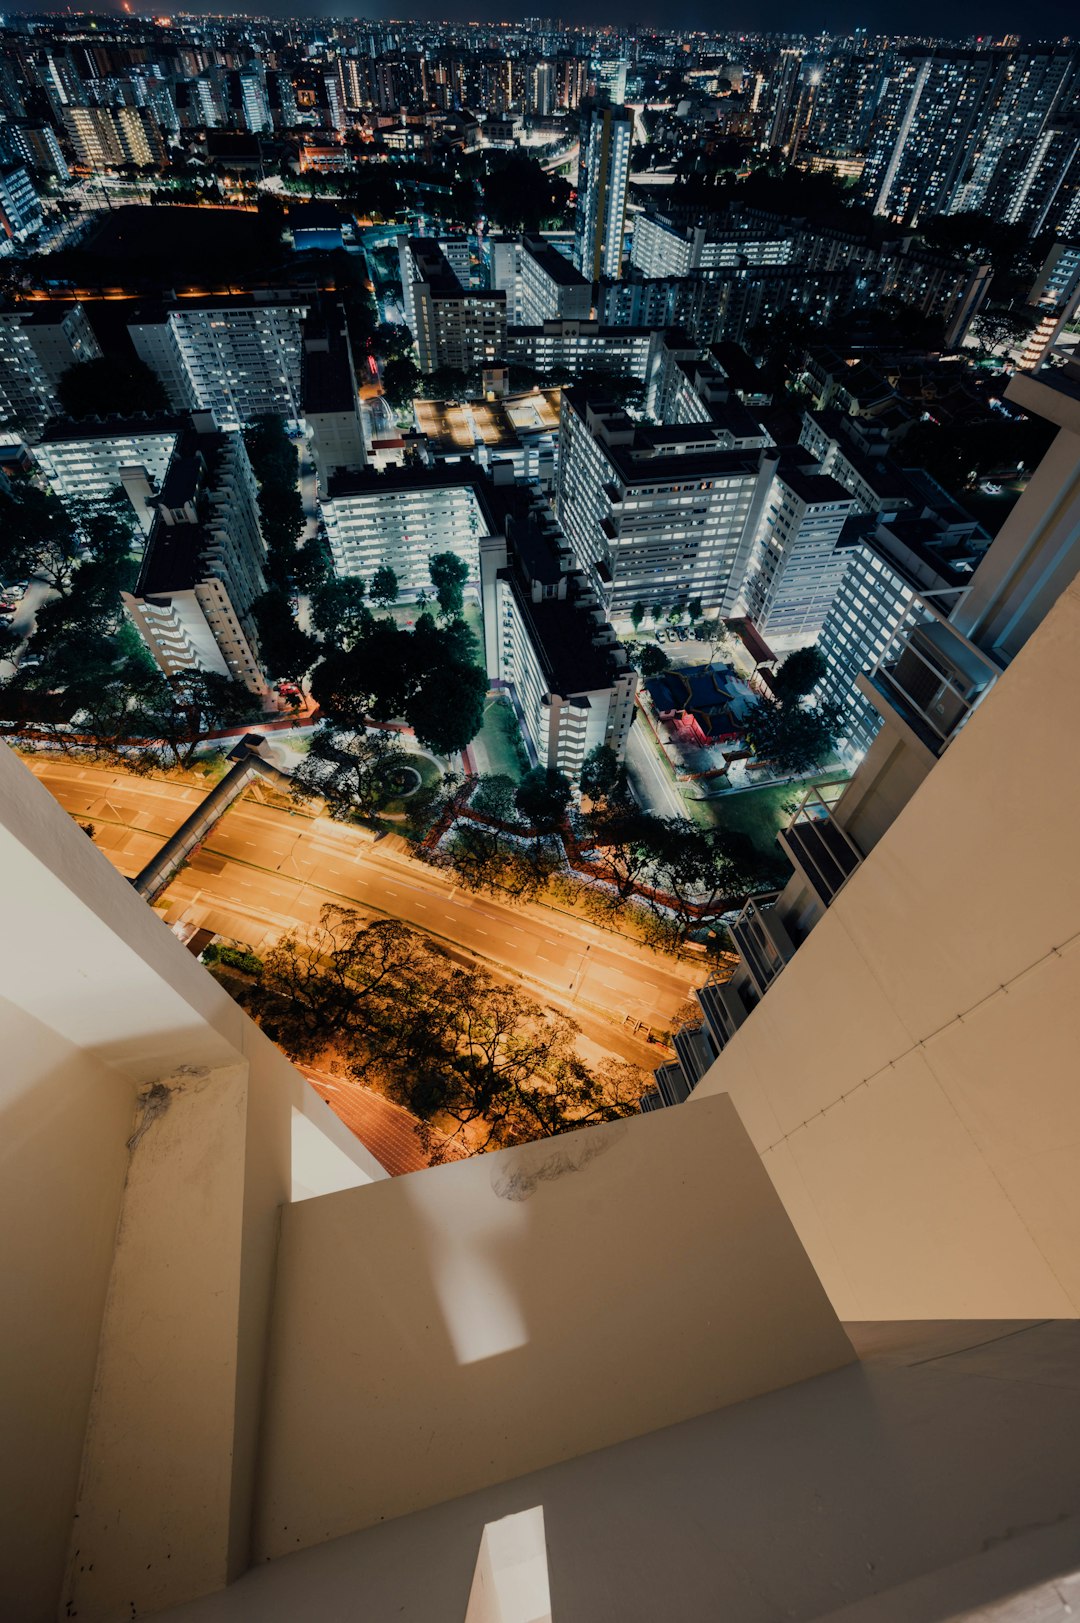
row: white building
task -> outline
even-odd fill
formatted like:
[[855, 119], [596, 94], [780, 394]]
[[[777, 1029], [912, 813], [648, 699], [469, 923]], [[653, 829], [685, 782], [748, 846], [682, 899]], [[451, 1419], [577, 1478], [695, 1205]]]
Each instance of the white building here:
[[[525, 492], [517, 490], [499, 522], [505, 538], [486, 542], [481, 547], [486, 660], [489, 676], [512, 687], [539, 764], [555, 768], [575, 782], [588, 752], [605, 744], [622, 760], [632, 720], [637, 679], [586, 575], [575, 564], [571, 550], [549, 510]], [[507, 493], [499, 486], [496, 497]]]
[[130, 617], [161, 669], [169, 676], [193, 668], [230, 676], [258, 694], [268, 694], [268, 684], [259, 664], [256, 632], [251, 612], [252, 604], [267, 588], [262, 566], [266, 551], [258, 521], [258, 486], [240, 433], [213, 433], [190, 430], [182, 436], [165, 478], [134, 592], [121, 594]]
[[563, 390], [556, 511], [580, 567], [590, 572], [608, 613], [629, 613], [635, 603], [673, 607], [699, 597], [708, 610], [731, 614], [740, 601], [758, 529], [775, 473], [775, 457], [761, 449], [761, 427], [751, 421], [749, 443], [744, 446], [722, 428], [711, 424], [670, 428], [637, 424], [619, 409], [591, 398], [585, 390]]
[[525, 233], [522, 238], [519, 269], [520, 289], [520, 315], [516, 318], [524, 326], [540, 326], [550, 320], [565, 318], [588, 320], [591, 315], [592, 285], [569, 259], [539, 234]]
[[694, 271], [724, 267], [786, 265], [795, 258], [796, 246], [794, 235], [777, 230], [773, 235], [757, 235], [722, 227], [706, 219], [676, 219], [651, 202], [635, 219], [630, 252], [631, 263], [646, 278], [684, 277]]
[[848, 561], [833, 604], [826, 616], [817, 642], [827, 668], [819, 687], [822, 697], [839, 704], [845, 718], [842, 739], [846, 756], [858, 758], [865, 754], [882, 726], [881, 713], [859, 688], [857, 678], [877, 667], [896, 638], [933, 610], [948, 615], [958, 596], [971, 582], [973, 565], [979, 552], [967, 534], [955, 535], [926, 513], [878, 523], [872, 532], [853, 537], [841, 544]]
[[311, 301], [286, 290], [241, 297], [199, 297], [180, 300], [164, 308], [139, 314], [127, 326], [137, 353], [158, 377], [174, 410], [210, 411], [219, 429], [237, 429], [263, 415], [278, 415], [295, 422], [301, 417], [301, 328]]
[[420, 369], [429, 373], [442, 366], [470, 372], [502, 357], [505, 345], [507, 297], [504, 291], [478, 291], [463, 287], [439, 246], [431, 239], [403, 238], [398, 247], [406, 322], [414, 338]]
[[144, 533], [150, 530], [154, 516], [152, 500], [161, 489], [186, 419], [177, 417], [100, 418], [76, 423], [58, 419], [46, 426], [41, 440], [34, 447], [34, 457], [54, 492], [66, 501], [102, 500], [121, 486], [128, 495]]
[[479, 548], [481, 539], [490, 533], [488, 516], [476, 497], [479, 470], [471, 462], [428, 469], [388, 468], [380, 473], [370, 471], [332, 481], [321, 505], [335, 567], [339, 575], [358, 575], [368, 581], [381, 564], [394, 569], [402, 598], [413, 599], [421, 592], [432, 595], [428, 560], [435, 554], [451, 550], [468, 565], [470, 582], [479, 582]]
[[36, 438], [48, 418], [60, 412], [58, 385], [63, 372], [72, 366], [101, 356], [101, 349], [81, 305], [47, 302], [0, 312], [0, 423], [18, 427], [27, 437]]
[[780, 637], [802, 645], [815, 639], [835, 599], [849, 561], [840, 539], [847, 521], [858, 509], [855, 499], [833, 478], [813, 471], [781, 456], [757, 534], [755, 554], [745, 592], [747, 609], [763, 635], [775, 643]]
[[506, 360], [544, 375], [561, 368], [573, 374], [592, 369], [611, 372], [646, 382], [652, 372], [662, 335], [644, 327], [605, 327], [595, 321], [575, 318], [554, 318], [536, 326], [507, 327], [504, 351]]
[[331, 477], [361, 470], [367, 465], [363, 420], [345, 314], [341, 306], [308, 317], [303, 333], [302, 390], [303, 414], [322, 491], [327, 489]]

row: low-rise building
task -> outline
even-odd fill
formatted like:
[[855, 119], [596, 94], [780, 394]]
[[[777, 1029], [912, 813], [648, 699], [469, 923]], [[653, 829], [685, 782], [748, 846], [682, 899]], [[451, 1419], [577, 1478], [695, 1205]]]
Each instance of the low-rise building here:
[[423, 458], [431, 465], [470, 461], [489, 472], [496, 463], [510, 463], [517, 479], [535, 481], [548, 490], [553, 486], [559, 425], [559, 389], [538, 389], [493, 399], [471, 399], [460, 403], [417, 399], [412, 403], [417, 432], [423, 436]]

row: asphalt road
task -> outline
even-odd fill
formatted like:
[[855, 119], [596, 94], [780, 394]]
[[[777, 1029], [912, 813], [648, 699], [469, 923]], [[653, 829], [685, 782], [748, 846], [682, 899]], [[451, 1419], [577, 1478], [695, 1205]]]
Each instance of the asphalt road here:
[[626, 758], [627, 774], [636, 799], [643, 809], [662, 817], [684, 817], [688, 815], [686, 804], [676, 788], [671, 774], [662, 766], [649, 731], [649, 724], [644, 714], [639, 714], [629, 731]]
[[[334, 901], [397, 918], [527, 984], [536, 993], [572, 1013], [586, 1035], [606, 1049], [638, 1064], [655, 1064], [664, 1053], [634, 1034], [639, 1025], [667, 1031], [674, 1013], [705, 974], [602, 929], [538, 906], [512, 907], [459, 890], [447, 876], [348, 827], [258, 803], [256, 788], [232, 807], [164, 895], [169, 923], [184, 919], [260, 950], [293, 926], [314, 923], [323, 904]], [[37, 757], [30, 766], [73, 817], [94, 824], [95, 842], [125, 876], [136, 874], [201, 799], [202, 790], [172, 781], [136, 778], [105, 768]]]

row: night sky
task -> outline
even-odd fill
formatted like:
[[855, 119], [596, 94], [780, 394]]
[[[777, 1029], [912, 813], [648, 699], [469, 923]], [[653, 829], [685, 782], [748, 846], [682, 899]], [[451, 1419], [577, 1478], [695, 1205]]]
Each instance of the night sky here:
[[[248, 0], [247, 12], [277, 15], [327, 15], [389, 19], [519, 20], [522, 15], [561, 17], [566, 23], [597, 27], [606, 23], [655, 24], [661, 28], [681, 27], [730, 32], [741, 28], [780, 32], [845, 32], [861, 26], [869, 32], [934, 33], [951, 39], [977, 35], [995, 37], [1014, 32], [1026, 39], [1058, 40], [1067, 34], [1080, 35], [1080, 11], [1075, 0], [1049, 0], [1033, 7], [1014, 0], [955, 0], [950, 6], [912, 5], [909, 0], [779, 0], [763, 6], [759, 0], [731, 0], [730, 4], [717, 5], [708, 0], [676, 0], [658, 9], [655, 0], [601, 0], [597, 3], [534, 0], [510, 8], [485, 0], [413, 0], [406, 10], [397, 0], [357, 8], [346, 4], [303, 4], [298, 0]], [[206, 8], [220, 14], [220, 0], [210, 0]], [[204, 9], [187, 0], [184, 9]]]

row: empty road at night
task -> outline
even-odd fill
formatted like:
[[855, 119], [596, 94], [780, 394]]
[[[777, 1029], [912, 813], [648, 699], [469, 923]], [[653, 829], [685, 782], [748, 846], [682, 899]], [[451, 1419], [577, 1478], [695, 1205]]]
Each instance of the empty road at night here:
[[[525, 982], [570, 1010], [594, 1039], [609, 1027], [611, 1051], [639, 1063], [651, 1063], [645, 1042], [627, 1039], [635, 1022], [666, 1032], [674, 1014], [705, 974], [593, 925], [537, 905], [511, 906], [464, 891], [447, 875], [332, 820], [259, 802], [257, 788], [232, 806], [159, 900], [170, 924], [182, 919], [263, 951], [289, 929], [313, 924], [327, 901], [398, 919]], [[94, 841], [125, 876], [135, 875], [203, 797], [204, 789], [185, 782], [128, 775], [114, 768], [36, 757], [26, 763], [71, 815], [94, 826]], [[651, 1062], [661, 1057], [653, 1046]]]

